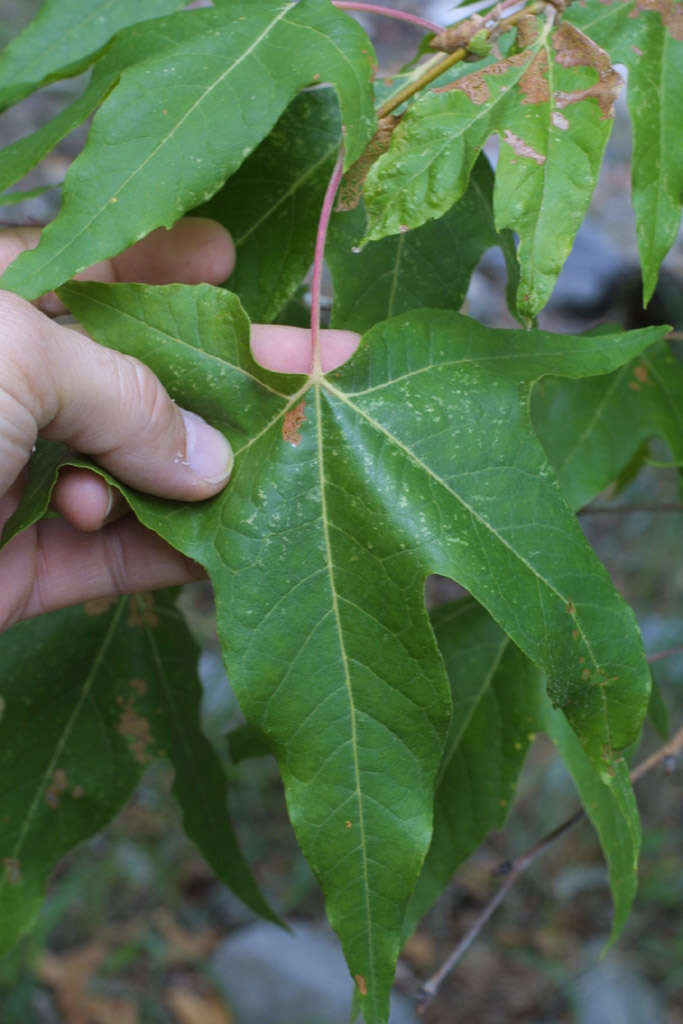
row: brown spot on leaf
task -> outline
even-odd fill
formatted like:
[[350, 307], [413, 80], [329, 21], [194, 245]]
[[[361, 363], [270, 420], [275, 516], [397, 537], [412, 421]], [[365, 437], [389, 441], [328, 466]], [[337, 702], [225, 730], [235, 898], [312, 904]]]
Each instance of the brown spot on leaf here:
[[347, 820], [346, 822], [345, 820], [344, 827], [347, 829], [351, 829], [352, 827], [352, 822], [349, 820]]
[[536, 17], [528, 14], [523, 14], [520, 18], [517, 24], [517, 30], [515, 44], [516, 48], [521, 51], [533, 45], [538, 36], [539, 24]]
[[575, 605], [570, 601], [568, 601], [566, 605], [566, 612], [570, 615], [574, 615], [576, 611]]
[[149, 593], [141, 593], [131, 597], [129, 606], [128, 625], [133, 628], [148, 627], [153, 628], [159, 625], [159, 617], [155, 605], [153, 594]]
[[283, 420], [282, 435], [284, 441], [294, 446], [298, 446], [301, 441], [301, 435], [299, 432], [299, 428], [306, 419], [305, 412], [305, 400], [303, 400], [286, 413]]
[[633, 18], [638, 16], [642, 12], [653, 12], [659, 14], [663, 24], [672, 37], [678, 41], [683, 41], [683, 4], [678, 0], [636, 0], [634, 7], [629, 16]]
[[378, 128], [362, 155], [351, 167], [344, 177], [340, 190], [337, 205], [337, 210], [344, 211], [354, 209], [360, 201], [363, 185], [372, 166], [389, 148], [394, 130], [400, 122], [402, 116], [395, 116], [390, 114], [380, 119], [378, 123]]
[[45, 792], [45, 798], [48, 805], [51, 809], [57, 809], [60, 804], [60, 796], [68, 787], [68, 781], [65, 771], [61, 769], [57, 769], [54, 773], [52, 782]]
[[646, 366], [639, 364], [634, 368], [633, 373], [636, 379], [642, 383], [646, 382], [648, 378], [648, 372]]
[[589, 679], [591, 675], [590, 669], [586, 668], [582, 671], [581, 675], [581, 679], [585, 681]]
[[3, 865], [5, 872], [5, 878], [10, 885], [16, 885], [20, 884], [22, 880], [21, 875], [20, 861], [16, 858], [8, 857], [3, 859]]
[[537, 152], [522, 139], [513, 133], [509, 129], [505, 129], [504, 134], [504, 141], [510, 145], [518, 155], [529, 158], [535, 161], [539, 166], [545, 163], [546, 156]]
[[368, 993], [367, 986], [365, 979], [362, 975], [357, 974], [353, 977], [360, 992], [361, 996], [367, 996]]
[[576, 640], [576, 638], [577, 640], [579, 635], [578, 630], [574, 629], [572, 631], [572, 638]]
[[133, 678], [130, 682], [130, 686], [138, 693], [143, 696], [147, 693], [147, 681], [141, 678]]
[[601, 111], [601, 119], [613, 118], [615, 98], [623, 84], [621, 76], [611, 67], [609, 55], [587, 36], [574, 26], [567, 22], [562, 22], [553, 36], [556, 62], [564, 67], [591, 67], [598, 73], [598, 81], [590, 87], [573, 91], [557, 91], [554, 98], [556, 106], [561, 109], [573, 103], [592, 98], [596, 100]]
[[456, 90], [465, 92], [472, 102], [479, 105], [487, 101], [490, 97], [490, 89], [485, 76], [504, 74], [512, 68], [519, 67], [529, 63], [531, 55], [527, 52], [515, 54], [498, 63], [489, 65], [484, 69], [469, 74], [445, 86], [435, 88], [433, 92], [438, 93]]
[[550, 90], [545, 73], [547, 69], [547, 52], [543, 49], [537, 54], [523, 74], [520, 80], [519, 86], [524, 98], [521, 103], [526, 104], [544, 103], [550, 101]]
[[569, 122], [567, 118], [557, 110], [553, 110], [551, 117], [552, 117], [552, 122], [554, 126], [562, 130], [568, 130], [569, 126]]
[[449, 53], [454, 53], [461, 49], [465, 50], [472, 39], [484, 26], [484, 19], [475, 13], [472, 17], [452, 28], [448, 28], [436, 34], [429, 42], [430, 48]]
[[640, 386], [637, 382], [632, 380], [628, 382], [628, 388], [634, 391], [638, 392], [641, 390]]
[[135, 711], [130, 700], [125, 706], [120, 718], [117, 730], [128, 742], [131, 753], [135, 760], [141, 765], [145, 764], [151, 759], [150, 749], [152, 741], [149, 722]]

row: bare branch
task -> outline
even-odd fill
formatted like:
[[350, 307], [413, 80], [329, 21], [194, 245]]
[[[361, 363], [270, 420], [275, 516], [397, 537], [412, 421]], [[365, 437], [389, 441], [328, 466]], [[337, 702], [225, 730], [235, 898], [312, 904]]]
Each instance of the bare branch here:
[[656, 513], [677, 512], [683, 511], [683, 503], [661, 503], [656, 504], [617, 505], [613, 507], [599, 506], [592, 507], [587, 506], [581, 509], [578, 514], [582, 516], [588, 515], [605, 514], [624, 514], [643, 511]]
[[[479, 934], [519, 877], [541, 853], [545, 852], [555, 841], [585, 817], [585, 810], [578, 810], [562, 824], [547, 834], [512, 861], [504, 861], [493, 872], [494, 876], [504, 875], [505, 879], [494, 895], [488, 902], [473, 924], [444, 963], [420, 989], [418, 993], [419, 1006], [417, 1011], [421, 1016], [438, 993], [441, 983], [453, 969]], [[669, 741], [631, 771], [630, 778], [634, 784], [663, 761], [669, 766], [683, 751], [683, 726]]]

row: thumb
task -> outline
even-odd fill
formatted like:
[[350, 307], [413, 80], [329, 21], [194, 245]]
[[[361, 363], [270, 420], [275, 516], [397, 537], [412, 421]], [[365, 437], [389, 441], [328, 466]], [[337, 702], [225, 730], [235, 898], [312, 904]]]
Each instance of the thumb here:
[[49, 439], [63, 441], [79, 451], [92, 457], [126, 483], [148, 493], [168, 498], [199, 500], [212, 496], [225, 485], [233, 466], [232, 450], [224, 436], [195, 414], [177, 407], [151, 370], [137, 360], [100, 346], [79, 332], [52, 322], [27, 302], [10, 293], [0, 291], [0, 494], [12, 483], [27, 462], [38, 433]]

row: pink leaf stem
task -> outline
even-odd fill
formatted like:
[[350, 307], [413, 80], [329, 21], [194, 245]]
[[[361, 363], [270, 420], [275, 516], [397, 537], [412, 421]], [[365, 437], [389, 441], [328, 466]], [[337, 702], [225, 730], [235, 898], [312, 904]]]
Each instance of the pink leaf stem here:
[[312, 373], [320, 373], [321, 369], [319, 340], [321, 285], [325, 244], [329, 222], [336, 194], [343, 174], [344, 160], [344, 150], [342, 146], [325, 194], [321, 210], [317, 231], [312, 275], [311, 300]]
[[353, 0], [332, 0], [334, 6], [340, 9], [361, 11], [376, 14], [411, 23], [428, 31], [438, 33], [442, 31], [442, 27], [418, 16], [410, 13], [370, 3], [360, 2]]

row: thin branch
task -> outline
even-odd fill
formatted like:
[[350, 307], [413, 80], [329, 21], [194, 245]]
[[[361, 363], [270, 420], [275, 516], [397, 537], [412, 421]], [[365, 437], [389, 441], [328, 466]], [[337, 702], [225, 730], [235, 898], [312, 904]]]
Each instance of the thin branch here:
[[646, 660], [650, 663], [683, 653], [683, 646], [679, 646], [651, 653], [646, 656]]
[[683, 330], [673, 330], [666, 336], [668, 340], [672, 340], [683, 341]]
[[662, 503], [658, 504], [650, 504], [618, 505], [611, 508], [606, 506], [586, 507], [581, 509], [578, 514], [582, 516], [588, 515], [605, 514], [625, 514], [633, 512], [650, 512], [659, 513], [678, 512], [683, 511], [683, 503]]
[[[434, 66], [391, 96], [378, 108], [377, 113], [378, 119], [386, 116], [415, 94], [424, 88], [450, 68], [465, 59], [469, 52], [466, 48], [462, 47], [450, 54], [443, 60]], [[514, 14], [500, 21], [494, 28], [504, 31], [514, 26], [523, 15], [539, 13], [547, 5], [541, 0], [533, 0], [535, 1]]]
[[321, 367], [319, 334], [320, 328], [320, 311], [321, 285], [325, 245], [328, 227], [335, 197], [343, 175], [344, 159], [344, 150], [342, 146], [325, 193], [320, 215], [317, 231], [314, 256], [311, 292], [311, 309], [312, 373], [321, 373]]
[[[545, 852], [555, 841], [585, 817], [585, 811], [581, 808], [562, 824], [547, 834], [514, 860], [504, 862], [494, 871], [494, 875], [505, 875], [505, 879], [473, 924], [441, 967], [420, 989], [418, 994], [419, 1004], [418, 1012], [421, 1016], [437, 995], [441, 983], [453, 969], [476, 938], [519, 877], [541, 853]], [[683, 726], [668, 742], [630, 772], [631, 783], [635, 783], [659, 764], [677, 758], [683, 751]]]
[[428, 31], [437, 33], [442, 31], [442, 27], [417, 15], [371, 3], [346, 1], [347, 0], [332, 0], [334, 6], [343, 10], [353, 10], [375, 14], [411, 23]]

